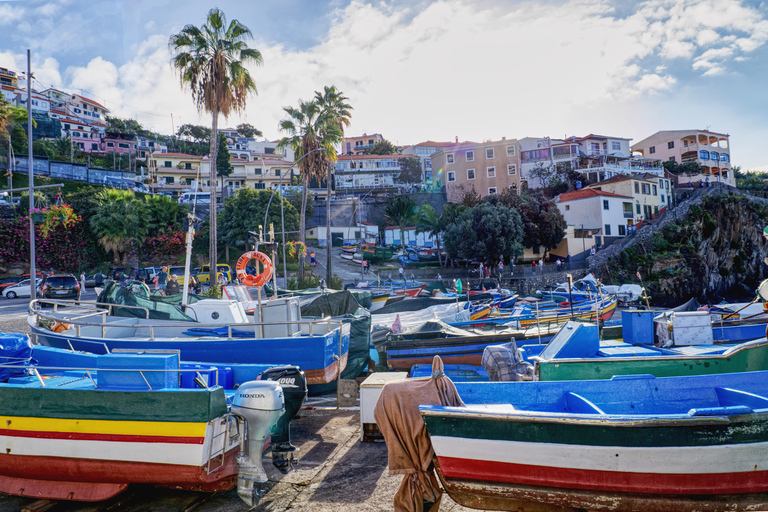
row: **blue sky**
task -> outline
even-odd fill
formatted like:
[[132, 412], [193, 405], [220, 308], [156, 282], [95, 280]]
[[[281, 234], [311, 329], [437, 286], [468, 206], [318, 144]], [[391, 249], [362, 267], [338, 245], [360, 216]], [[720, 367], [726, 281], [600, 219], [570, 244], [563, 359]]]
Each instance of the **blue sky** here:
[[[217, 4], [230, 18], [237, 18], [255, 34], [250, 45], [262, 51], [265, 65], [251, 70], [259, 89], [244, 113], [219, 122], [224, 126], [249, 121], [275, 140], [283, 108], [309, 98], [325, 85], [334, 84], [348, 96], [354, 108], [350, 134], [378, 133], [400, 145], [432, 140], [468, 140], [597, 134], [641, 139], [659, 130], [704, 128], [731, 134], [732, 162], [743, 169], [768, 170], [768, 154], [762, 149], [768, 134], [766, 85], [768, 76], [768, 4], [741, 0], [549, 0], [545, 1], [449, 0], [421, 1], [259, 0], [251, 2], [222, 1]], [[182, 123], [210, 124], [209, 116], [197, 114], [188, 93], [182, 92], [169, 62], [168, 37], [186, 24], [202, 24], [211, 3], [198, 1], [138, 0], [50, 0], [0, 1], [0, 66], [23, 71], [27, 47], [33, 51], [33, 70], [40, 84], [84, 92], [120, 115], [138, 118], [146, 127], [167, 133]]]

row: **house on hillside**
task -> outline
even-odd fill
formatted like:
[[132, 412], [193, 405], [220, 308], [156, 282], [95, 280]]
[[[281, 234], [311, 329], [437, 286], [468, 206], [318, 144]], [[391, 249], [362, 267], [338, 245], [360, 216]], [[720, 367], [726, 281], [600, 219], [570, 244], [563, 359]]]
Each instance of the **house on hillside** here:
[[[642, 221], [652, 219], [663, 209], [669, 206], [669, 193], [671, 189], [670, 180], [666, 178], [660, 178], [646, 179], [642, 177], [646, 175], [628, 175], [620, 174], [589, 186], [587, 189], [600, 190], [631, 197], [634, 211], [633, 219], [628, 218], [628, 225], [636, 225]], [[661, 203], [661, 196], [664, 196], [665, 202]]]
[[561, 194], [556, 198], [557, 206], [568, 225], [582, 231], [587, 230], [591, 233], [593, 242], [597, 246], [606, 246], [627, 235], [634, 224], [633, 199], [631, 195], [619, 194], [597, 189], [588, 188]]

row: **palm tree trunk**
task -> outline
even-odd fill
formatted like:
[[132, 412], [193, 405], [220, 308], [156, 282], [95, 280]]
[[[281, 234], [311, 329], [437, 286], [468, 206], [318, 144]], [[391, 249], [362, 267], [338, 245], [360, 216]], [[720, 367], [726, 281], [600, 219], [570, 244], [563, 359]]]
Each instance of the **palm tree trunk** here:
[[214, 286], [217, 282], [217, 210], [216, 177], [217, 135], [218, 116], [219, 112], [218, 108], [214, 108], [212, 114], [212, 127], [210, 145], [210, 168], [209, 179], [211, 192], [210, 213], [210, 228], [209, 232], [210, 236], [209, 253], [209, 286]]
[[330, 162], [327, 166], [326, 180], [327, 180], [327, 198], [326, 218], [327, 230], [326, 234], [328, 242], [327, 259], [327, 279], [326, 277], [327, 286], [330, 287], [332, 275], [332, 254], [331, 219], [331, 166]]
[[[300, 215], [300, 225], [299, 232], [300, 239], [306, 247], [306, 239], [305, 235], [306, 227], [306, 209], [308, 197], [308, 175], [305, 172], [303, 178], [302, 203]], [[297, 258], [299, 262], [299, 277], [304, 277], [304, 258], [300, 253]]]

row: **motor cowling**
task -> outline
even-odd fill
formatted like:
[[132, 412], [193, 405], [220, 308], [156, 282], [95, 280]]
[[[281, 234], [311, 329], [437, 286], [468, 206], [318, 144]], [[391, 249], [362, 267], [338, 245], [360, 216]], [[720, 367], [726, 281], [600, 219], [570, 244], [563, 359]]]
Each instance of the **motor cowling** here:
[[264, 443], [271, 430], [285, 410], [283, 390], [277, 382], [266, 380], [245, 382], [237, 389], [232, 401], [231, 411], [244, 419], [246, 426], [246, 449], [239, 455], [237, 460], [239, 468], [238, 483], [238, 495], [250, 506], [254, 506], [258, 501], [261, 495], [260, 485], [269, 480], [262, 466], [262, 454]]
[[295, 458], [292, 453], [298, 449], [291, 444], [290, 431], [290, 422], [298, 413], [306, 399], [308, 390], [307, 383], [304, 373], [298, 366], [281, 366], [268, 369], [260, 375], [260, 379], [275, 381], [279, 383], [283, 390], [285, 403], [285, 412], [273, 428], [271, 435], [272, 443], [273, 465], [284, 473], [289, 471]]

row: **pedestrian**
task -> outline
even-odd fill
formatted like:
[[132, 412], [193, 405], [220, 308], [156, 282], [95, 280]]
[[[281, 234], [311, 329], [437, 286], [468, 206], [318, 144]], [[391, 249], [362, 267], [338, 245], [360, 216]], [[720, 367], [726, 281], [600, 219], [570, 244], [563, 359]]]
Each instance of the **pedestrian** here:
[[226, 273], [222, 272], [220, 272], [218, 278], [218, 283], [220, 287], [226, 286], [228, 283], [228, 279]]
[[501, 278], [503, 274], [503, 261], [501, 260], [499, 260], [498, 267], [498, 274], [499, 278]]
[[562, 266], [562, 261], [558, 258], [556, 261], [557, 271], [560, 271]]
[[532, 270], [533, 269], [535, 269], [537, 265], [535, 260], [534, 259], [531, 263]]
[[710, 185], [710, 181], [708, 175], [705, 179], [705, 186], [708, 188]]
[[161, 292], [165, 292], [168, 280], [168, 271], [167, 267], [163, 266], [158, 276], [158, 282], [159, 288]]
[[483, 270], [484, 274], [483, 274], [485, 278], [488, 278], [489, 276], [489, 267], [487, 266], [485, 266]]
[[57, 191], [56, 195], [55, 196], [55, 205], [58, 206], [61, 204], [62, 200], [62, 195], [60, 191]]
[[85, 294], [86, 282], [86, 277], [84, 272], [82, 272], [80, 276], [80, 292], [81, 296], [84, 292]]
[[157, 273], [153, 278], [154, 290], [157, 291], [159, 290], [159, 283], [158, 285], [159, 276]]
[[404, 273], [404, 267], [401, 265], [399, 268], [399, 276], [402, 281], [403, 279], [403, 282], [407, 282], [406, 281]]
[[442, 283], [442, 277], [440, 273], [438, 273], [437, 277], [437, 281], [440, 283]]
[[313, 269], [316, 265], [316, 261], [315, 254], [314, 252], [311, 252], [310, 257], [310, 265]]
[[165, 294], [168, 295], [179, 294], [179, 286], [176, 275], [171, 274], [167, 283], [165, 287]]
[[188, 288], [188, 292], [193, 294], [196, 293], [197, 288], [199, 284], [199, 283], [195, 277], [196, 276], [190, 275], [189, 278]]
[[96, 273], [94, 277], [95, 285], [99, 287], [103, 286], [104, 280], [104, 276], [100, 271]]
[[543, 272], [544, 263], [542, 258], [541, 257], [538, 263], [539, 267], [540, 267], [542, 272]]
[[513, 276], [514, 272], [514, 260], [512, 259], [510, 259], [510, 276]]
[[590, 254], [592, 255], [596, 255], [594, 254], [596, 253], [595, 246], [593, 245], [590, 250]]

